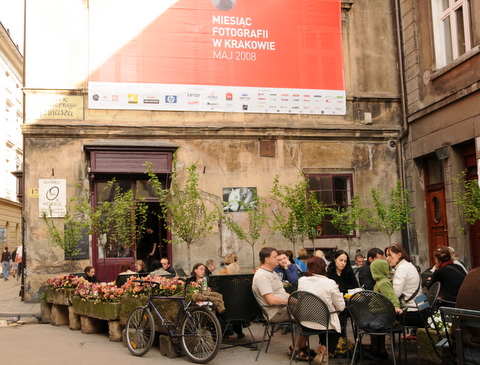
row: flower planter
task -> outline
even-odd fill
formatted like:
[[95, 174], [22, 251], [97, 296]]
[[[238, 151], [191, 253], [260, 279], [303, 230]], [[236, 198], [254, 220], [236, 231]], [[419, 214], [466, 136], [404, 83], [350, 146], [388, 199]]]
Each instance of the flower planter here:
[[[451, 358], [450, 352], [448, 348], [443, 349], [437, 348], [438, 352], [442, 355], [442, 359], [436, 354], [430, 341], [427, 333], [425, 328], [417, 328], [417, 339], [418, 353], [419, 357], [425, 360], [429, 363], [436, 364], [441, 364], [443, 359]], [[440, 332], [440, 338], [434, 328], [428, 330], [435, 344], [445, 337], [445, 332]]]
[[81, 315], [108, 321], [118, 320], [120, 316], [120, 312], [121, 304], [119, 303], [108, 302], [104, 302], [89, 300], [83, 300], [78, 298], [74, 298], [72, 302], [75, 313]]
[[69, 288], [65, 288], [56, 290], [56, 289], [47, 288], [45, 291], [45, 298], [47, 303], [49, 303], [59, 305], [64, 305], [68, 306], [72, 304], [73, 297], [75, 289]]

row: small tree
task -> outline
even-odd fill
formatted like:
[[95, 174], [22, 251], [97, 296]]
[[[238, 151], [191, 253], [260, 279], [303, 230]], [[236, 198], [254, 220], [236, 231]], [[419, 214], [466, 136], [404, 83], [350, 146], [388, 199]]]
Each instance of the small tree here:
[[366, 217], [366, 212], [365, 208], [361, 207], [361, 202], [360, 197], [354, 196], [351, 200], [350, 205], [346, 207], [340, 207], [328, 208], [327, 214], [332, 217], [331, 221], [333, 226], [337, 229], [340, 234], [347, 236], [348, 246], [348, 253], [350, 250], [352, 236], [355, 230], [359, 230], [363, 228], [363, 226], [360, 221]]
[[273, 186], [271, 193], [271, 198], [277, 202], [277, 209], [273, 210], [273, 223], [274, 229], [279, 231], [281, 235], [292, 243], [294, 252], [296, 252], [296, 242], [300, 241], [303, 247], [305, 239], [310, 239], [314, 247], [314, 240], [317, 235], [317, 228], [323, 221], [325, 213], [325, 209], [314, 193], [308, 191], [308, 181], [302, 173], [300, 173], [300, 180], [296, 184], [288, 185], [280, 185], [278, 175], [274, 176]]
[[[244, 212], [240, 213], [225, 213], [223, 218], [225, 223], [230, 230], [235, 233], [238, 239], [246, 242], [251, 246], [252, 254], [252, 268], [255, 269], [255, 246], [259, 239], [260, 238], [261, 230], [268, 225], [267, 206], [265, 200], [259, 197], [255, 197], [250, 205], [242, 202], [238, 202], [244, 207]], [[248, 223], [248, 229], [243, 228], [241, 222], [235, 219], [234, 217], [245, 216]]]
[[[104, 272], [105, 278], [107, 277], [106, 268], [106, 258], [111, 254], [113, 246], [125, 253], [141, 239], [144, 233], [148, 210], [143, 198], [137, 198], [133, 189], [123, 190], [120, 185], [116, 184], [114, 180], [110, 180], [100, 195], [100, 199], [94, 208], [89, 200], [87, 192], [75, 199], [77, 203], [75, 208], [76, 212], [83, 214], [84, 218], [83, 227], [87, 228], [90, 234], [96, 234], [98, 245], [101, 246], [104, 254]], [[112, 192], [108, 195], [113, 196], [109, 201], [105, 197], [107, 191]]]
[[373, 188], [371, 191], [372, 201], [375, 208], [369, 209], [369, 213], [366, 218], [367, 222], [376, 229], [388, 235], [390, 245], [392, 233], [399, 231], [407, 225], [409, 221], [409, 215], [411, 214], [412, 210], [409, 205], [409, 196], [408, 191], [403, 189], [399, 179], [396, 184], [396, 188], [390, 191], [388, 198], [377, 189]]
[[[480, 219], [480, 188], [477, 179], [471, 180], [466, 179], [466, 171], [464, 171], [457, 176], [453, 178], [459, 189], [453, 193], [454, 203], [457, 207], [460, 220], [464, 217], [469, 225], [474, 225], [476, 221]], [[461, 221], [460, 227], [457, 225], [458, 230], [466, 236], [467, 231]]]
[[67, 207], [66, 212], [59, 226], [56, 225], [51, 213], [51, 209], [49, 216], [44, 210], [42, 213], [42, 219], [46, 225], [45, 229], [47, 236], [48, 243], [52, 246], [61, 248], [70, 262], [70, 271], [73, 272], [75, 268], [73, 257], [80, 252], [77, 246], [82, 237], [82, 223], [75, 219], [70, 213], [70, 207]]
[[218, 223], [219, 215], [219, 208], [208, 209], [198, 189], [198, 175], [196, 171], [196, 162], [187, 168], [187, 176], [184, 188], [181, 189], [178, 176], [176, 156], [174, 154], [172, 181], [170, 189], [165, 189], [159, 181], [151, 163], [146, 163], [148, 174], [152, 183], [155, 188], [162, 207], [162, 214], [165, 219], [166, 225], [166, 229], [172, 233], [172, 240], [165, 242], [172, 243], [184, 242], [187, 244], [188, 258], [188, 267], [191, 268], [190, 249], [192, 244], [198, 243], [198, 241], [210, 234], [214, 227]]

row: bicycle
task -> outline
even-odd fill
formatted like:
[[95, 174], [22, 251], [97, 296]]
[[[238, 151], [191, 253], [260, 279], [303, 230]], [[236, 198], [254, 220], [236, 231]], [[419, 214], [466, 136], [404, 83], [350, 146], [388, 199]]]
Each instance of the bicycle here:
[[[155, 324], [152, 310], [157, 316], [161, 324], [167, 331], [168, 336], [175, 342], [179, 339], [183, 352], [192, 362], [200, 364], [205, 364], [214, 359], [219, 351], [222, 339], [222, 332], [220, 322], [210, 308], [213, 304], [209, 302], [204, 302], [198, 306], [194, 306], [191, 301], [187, 303], [185, 300], [185, 290], [184, 295], [180, 297], [158, 296], [151, 294], [148, 303], [144, 306], [137, 307], [131, 312], [127, 320], [125, 329], [126, 343], [129, 350], [134, 356], [143, 356], [149, 351], [153, 344], [155, 333]], [[164, 318], [152, 302], [157, 299], [178, 300], [178, 310], [174, 324]], [[135, 282], [151, 285], [153, 290], [158, 283], [150, 281], [135, 280]]]

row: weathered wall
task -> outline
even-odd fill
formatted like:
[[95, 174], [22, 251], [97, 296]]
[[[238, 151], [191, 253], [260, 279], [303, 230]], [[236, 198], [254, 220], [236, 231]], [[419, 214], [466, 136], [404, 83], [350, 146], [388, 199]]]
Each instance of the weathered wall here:
[[[38, 187], [38, 179], [53, 177], [66, 179], [69, 198], [76, 195], [75, 183], [88, 187], [88, 165], [82, 146], [96, 141], [114, 139], [129, 142], [165, 141], [181, 147], [178, 158], [180, 169], [198, 160], [199, 186], [204, 194], [221, 198], [221, 188], [228, 186], [256, 186], [260, 196], [268, 196], [275, 175], [280, 174], [282, 184], [295, 183], [300, 170], [309, 173], [349, 172], [353, 174], [354, 193], [366, 198], [373, 186], [385, 191], [393, 188], [398, 176], [395, 143], [400, 131], [401, 111], [395, 47], [392, 2], [381, 0], [356, 0], [351, 7], [344, 3], [343, 44], [347, 99], [347, 116], [337, 116], [150, 111], [92, 110], [87, 109], [86, 83], [87, 79], [88, 11], [85, 1], [76, 0], [67, 3], [60, 0], [27, 1], [27, 32], [26, 87], [34, 89], [27, 91], [27, 103], [34, 90], [43, 88], [62, 95], [61, 89], [84, 97], [84, 117], [80, 120], [39, 120], [33, 115], [27, 115], [23, 131], [26, 139], [25, 154], [25, 188]], [[51, 249], [47, 244], [42, 222], [38, 219], [38, 199], [27, 198], [25, 209], [27, 231], [25, 240], [28, 253], [26, 300], [37, 300], [42, 281], [49, 275], [68, 271], [61, 252]], [[250, 246], [232, 239], [223, 231], [223, 246], [217, 229], [200, 245], [191, 247], [192, 262], [213, 258], [220, 262], [227, 253], [236, 252], [243, 270], [249, 270], [252, 262]], [[375, 245], [384, 249], [389, 238], [376, 232], [360, 232], [349, 249], [353, 255], [358, 247], [364, 252]], [[276, 158], [259, 157], [259, 139], [276, 140]], [[349, 248], [346, 238], [316, 240], [315, 247]], [[187, 270], [185, 244], [173, 248], [173, 262]], [[265, 232], [266, 244], [281, 248], [291, 248], [289, 244], [277, 234], [270, 236]], [[41, 50], [51, 47], [61, 41], [62, 49], [47, 55]], [[80, 261], [77, 266], [82, 267], [88, 262]], [[395, 235], [394, 240], [399, 241], [401, 236]]]

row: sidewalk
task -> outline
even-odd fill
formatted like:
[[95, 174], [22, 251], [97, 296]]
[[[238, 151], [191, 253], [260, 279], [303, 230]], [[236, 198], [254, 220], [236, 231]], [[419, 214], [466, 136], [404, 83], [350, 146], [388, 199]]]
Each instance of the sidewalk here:
[[40, 303], [26, 303], [22, 301], [19, 295], [21, 284], [21, 278], [17, 279], [10, 275], [7, 281], [4, 281], [3, 274], [0, 278], [0, 319], [8, 320], [14, 317], [32, 318], [32, 317], [40, 319], [41, 316]]

